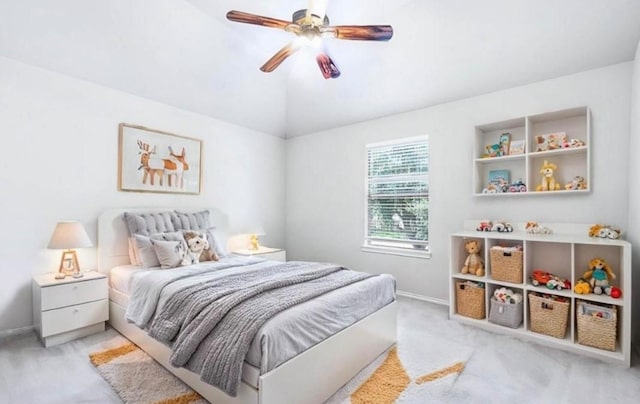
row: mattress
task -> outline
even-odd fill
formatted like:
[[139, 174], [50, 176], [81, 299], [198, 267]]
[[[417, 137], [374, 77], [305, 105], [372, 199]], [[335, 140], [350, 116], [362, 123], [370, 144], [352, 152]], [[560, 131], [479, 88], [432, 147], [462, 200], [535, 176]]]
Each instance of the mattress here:
[[[272, 317], [257, 333], [245, 358], [242, 380], [257, 388], [259, 375], [266, 373], [325, 339], [358, 321], [395, 300], [395, 280], [389, 275], [379, 275], [330, 292], [288, 309]], [[110, 283], [112, 291], [110, 299], [125, 307], [128, 303], [132, 277], [139, 272], [138, 276], [142, 278], [147, 275], [153, 276], [155, 270], [144, 269], [130, 265], [114, 267], [111, 272]], [[197, 282], [197, 276], [192, 281], [184, 280], [165, 287], [160, 296], [160, 305], [173, 293], [190, 282]], [[274, 261], [255, 260], [251, 265], [262, 266], [275, 265]], [[234, 267], [222, 271], [236, 271], [239, 269]]]

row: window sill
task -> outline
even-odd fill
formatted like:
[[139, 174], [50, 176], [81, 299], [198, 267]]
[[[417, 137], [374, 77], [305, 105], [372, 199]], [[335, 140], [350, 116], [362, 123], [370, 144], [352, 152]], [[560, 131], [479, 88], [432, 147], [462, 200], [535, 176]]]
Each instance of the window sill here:
[[432, 255], [428, 249], [424, 250], [412, 250], [399, 248], [376, 246], [365, 245], [361, 247], [361, 251], [371, 253], [375, 253], [393, 255], [409, 257], [415, 258], [430, 259]]

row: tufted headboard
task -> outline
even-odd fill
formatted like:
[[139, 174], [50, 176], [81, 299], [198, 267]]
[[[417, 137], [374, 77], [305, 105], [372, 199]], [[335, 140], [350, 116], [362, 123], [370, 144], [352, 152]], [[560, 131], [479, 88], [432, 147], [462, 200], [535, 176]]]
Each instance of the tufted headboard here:
[[[98, 271], [107, 274], [112, 268], [119, 265], [126, 265], [130, 263], [129, 257], [128, 244], [129, 231], [123, 216], [125, 212], [146, 213], [153, 213], [174, 210], [174, 208], [123, 208], [117, 209], [107, 210], [100, 215], [98, 221]], [[216, 228], [215, 234], [225, 246], [227, 242], [228, 230], [228, 216], [216, 208], [209, 208], [210, 218], [210, 224]], [[180, 208], [186, 212], [192, 212], [201, 211], [204, 209], [190, 209]]]

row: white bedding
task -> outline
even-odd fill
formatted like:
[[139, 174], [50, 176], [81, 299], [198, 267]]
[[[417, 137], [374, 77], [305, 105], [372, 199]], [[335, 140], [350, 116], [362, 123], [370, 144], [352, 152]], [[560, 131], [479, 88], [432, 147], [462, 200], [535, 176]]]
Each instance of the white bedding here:
[[109, 280], [110, 287], [128, 296], [130, 293], [130, 280], [133, 274], [134, 273], [139, 271], [144, 270], [141, 266], [129, 265], [123, 265], [115, 267], [110, 271]]
[[[264, 374], [309, 348], [395, 300], [395, 281], [390, 275], [379, 275], [333, 291], [279, 313], [268, 321], [258, 332], [245, 359], [246, 365], [243, 374], [243, 379], [253, 385], [257, 382], [257, 372]], [[110, 277], [111, 287], [120, 293], [129, 296], [132, 292], [132, 276], [138, 272], [137, 279], [157, 275], [168, 270], [148, 269], [130, 265], [113, 267]], [[158, 303], [161, 306], [171, 294], [183, 287], [198, 281], [198, 276], [168, 284], [161, 292]], [[250, 264], [261, 267], [278, 263], [255, 258], [251, 260], [231, 256], [228, 261], [246, 261], [244, 265]], [[236, 266], [219, 271], [232, 272], [242, 269]], [[224, 265], [225, 258], [219, 264]]]

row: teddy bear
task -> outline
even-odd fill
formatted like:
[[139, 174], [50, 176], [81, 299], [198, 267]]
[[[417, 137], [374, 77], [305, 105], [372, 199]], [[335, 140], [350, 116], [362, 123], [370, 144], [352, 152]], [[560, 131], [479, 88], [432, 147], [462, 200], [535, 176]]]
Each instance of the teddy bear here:
[[554, 191], [560, 189], [560, 184], [556, 183], [554, 176], [554, 172], [558, 169], [556, 165], [545, 160], [540, 171], [542, 175], [542, 180], [541, 185], [537, 185], [536, 191]]
[[609, 280], [615, 279], [616, 277], [608, 263], [603, 258], [594, 258], [589, 263], [589, 270], [584, 274], [583, 278], [588, 281], [592, 289], [594, 294], [606, 294], [610, 296], [612, 287], [609, 284]]
[[479, 240], [469, 240], [465, 242], [465, 250], [467, 251], [468, 255], [462, 268], [460, 273], [464, 274], [471, 273], [469, 274], [480, 276], [484, 276], [484, 264], [483, 260], [479, 254], [481, 248]]
[[206, 261], [218, 261], [219, 258], [208, 242], [206, 235], [198, 232], [188, 231], [183, 234], [187, 244], [187, 249], [183, 258], [182, 265], [191, 265]]
[[574, 287], [574, 292], [578, 294], [587, 294], [591, 293], [591, 287], [589, 283], [584, 279], [580, 278], [582, 279], [579, 279]]

